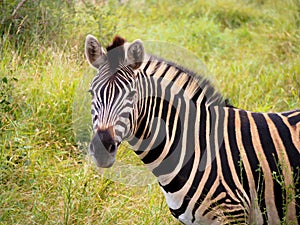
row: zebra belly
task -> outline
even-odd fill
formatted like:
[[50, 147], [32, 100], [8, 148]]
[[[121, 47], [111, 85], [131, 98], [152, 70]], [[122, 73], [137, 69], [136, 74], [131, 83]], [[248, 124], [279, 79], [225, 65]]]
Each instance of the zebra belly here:
[[[234, 216], [227, 215], [232, 210], [243, 210], [243, 207], [241, 205], [237, 205], [234, 207], [225, 209], [227, 204], [233, 200], [229, 197], [225, 197], [228, 196], [224, 193], [219, 196], [222, 198], [225, 204], [213, 207], [211, 198], [207, 196], [201, 203], [195, 201], [192, 197], [191, 199], [179, 191], [180, 192], [174, 193], [168, 193], [161, 187], [162, 191], [165, 195], [166, 201], [173, 216], [177, 219], [184, 224], [189, 225], [202, 225], [211, 224], [215, 225], [234, 224], [247, 224], [245, 216], [243, 221], [235, 221]], [[182, 203], [188, 199], [188, 204]], [[196, 211], [195, 206], [200, 206]]]

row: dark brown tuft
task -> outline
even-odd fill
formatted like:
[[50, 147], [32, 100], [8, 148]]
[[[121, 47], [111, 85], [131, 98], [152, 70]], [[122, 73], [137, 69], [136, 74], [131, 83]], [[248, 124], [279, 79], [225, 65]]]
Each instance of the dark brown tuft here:
[[118, 67], [118, 66], [124, 62], [125, 56], [124, 48], [123, 46], [125, 42], [125, 39], [119, 36], [115, 36], [113, 43], [106, 48], [107, 50], [107, 54], [108, 62], [112, 71], [110, 72], [114, 73]]
[[108, 51], [109, 51], [117, 47], [124, 45], [124, 44], [126, 41], [125, 39], [119, 36], [115, 36], [113, 40], [113, 43], [106, 48], [107, 50]]

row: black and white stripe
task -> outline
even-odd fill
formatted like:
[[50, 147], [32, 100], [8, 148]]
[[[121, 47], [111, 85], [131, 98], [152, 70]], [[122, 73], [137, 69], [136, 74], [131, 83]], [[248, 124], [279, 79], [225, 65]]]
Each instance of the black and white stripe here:
[[110, 60], [103, 63], [91, 85], [91, 90], [94, 94], [92, 105], [93, 122], [95, 130], [113, 127], [114, 139], [119, 142], [127, 140], [136, 153], [157, 178], [172, 214], [184, 224], [282, 224], [298, 224], [300, 219], [300, 110], [281, 113], [256, 113], [235, 108], [229, 105], [208, 81], [177, 65], [143, 53], [143, 60], [133, 64], [125, 63], [128, 57], [141, 59], [137, 53], [144, 52], [140, 41], [132, 44], [125, 42], [119, 45], [115, 39], [113, 46], [122, 50], [118, 52], [125, 55], [112, 75]]

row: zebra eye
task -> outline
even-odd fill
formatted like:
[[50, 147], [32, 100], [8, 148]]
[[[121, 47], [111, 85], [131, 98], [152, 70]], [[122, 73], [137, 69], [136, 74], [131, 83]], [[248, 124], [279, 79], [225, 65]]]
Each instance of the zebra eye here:
[[137, 92], [135, 91], [131, 91], [127, 96], [128, 100], [129, 98], [131, 101]]

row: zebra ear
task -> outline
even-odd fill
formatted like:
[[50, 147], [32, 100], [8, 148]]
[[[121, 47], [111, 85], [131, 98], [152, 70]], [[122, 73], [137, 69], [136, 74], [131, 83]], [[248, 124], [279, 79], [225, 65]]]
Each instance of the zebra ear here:
[[130, 66], [134, 69], [138, 69], [142, 63], [144, 59], [144, 53], [145, 55], [144, 47], [142, 41], [138, 39], [139, 40], [136, 40], [129, 45], [127, 49], [127, 61]]
[[87, 35], [85, 43], [85, 54], [88, 61], [91, 66], [97, 69], [99, 68], [101, 64], [103, 64], [106, 58], [106, 52], [104, 48], [103, 48], [95, 37], [91, 35]]

